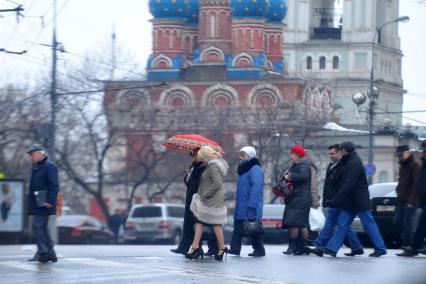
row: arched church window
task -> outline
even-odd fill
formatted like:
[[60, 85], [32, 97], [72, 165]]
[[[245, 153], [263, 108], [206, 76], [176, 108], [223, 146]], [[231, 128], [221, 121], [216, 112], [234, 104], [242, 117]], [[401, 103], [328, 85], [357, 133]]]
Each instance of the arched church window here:
[[326, 69], [326, 60], [325, 56], [321, 56], [319, 60], [319, 69], [322, 70]]
[[334, 56], [333, 59], [333, 69], [335, 70], [339, 69], [339, 58], [338, 56]]
[[306, 60], [306, 69], [311, 70], [312, 70], [312, 57], [310, 56], [308, 56]]

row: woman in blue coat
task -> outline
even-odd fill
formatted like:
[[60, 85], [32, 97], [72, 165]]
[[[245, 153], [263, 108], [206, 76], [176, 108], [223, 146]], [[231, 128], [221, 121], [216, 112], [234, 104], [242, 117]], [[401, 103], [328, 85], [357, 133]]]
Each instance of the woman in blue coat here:
[[[246, 146], [241, 149], [239, 153], [239, 157], [241, 161], [238, 167], [238, 176], [236, 196], [236, 201], [234, 213], [234, 229], [231, 244], [231, 248], [228, 253], [236, 255], [240, 255], [242, 238], [243, 237], [242, 233], [244, 220], [262, 220], [263, 206], [263, 194], [264, 178], [262, 169], [258, 160], [255, 158], [256, 152], [254, 148], [250, 146]], [[263, 239], [261, 234], [251, 237], [253, 252], [248, 255], [257, 257], [261, 256], [265, 256], [265, 250], [263, 244]]]

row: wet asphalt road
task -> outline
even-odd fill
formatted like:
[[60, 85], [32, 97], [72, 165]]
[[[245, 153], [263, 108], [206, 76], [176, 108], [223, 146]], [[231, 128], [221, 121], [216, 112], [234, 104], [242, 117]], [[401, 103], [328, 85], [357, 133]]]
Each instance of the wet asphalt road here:
[[[230, 256], [223, 262], [218, 262], [209, 257], [196, 261], [187, 260], [182, 256], [169, 253], [171, 246], [137, 245], [128, 246], [124, 245], [100, 246], [93, 245], [85, 246], [56, 246], [59, 259], [58, 263], [41, 264], [37, 263], [29, 263], [25, 260], [31, 257], [35, 250], [35, 246], [29, 245], [17, 245], [15, 246], [0, 246], [0, 284], [19, 283], [56, 283], [121, 283], [279, 283], [310, 284], [314, 283], [341, 284], [361, 283], [406, 284], [426, 284], [426, 257], [404, 258], [395, 256], [396, 250], [389, 250], [385, 257], [378, 258], [370, 258], [366, 255], [372, 251], [367, 249], [364, 256], [352, 258], [342, 256], [337, 258], [309, 256], [286, 256], [281, 253], [287, 246], [266, 246], [267, 257], [259, 258], [248, 257], [247, 253], [251, 252], [251, 247], [245, 246], [240, 257]], [[341, 250], [341, 254], [348, 250]]]

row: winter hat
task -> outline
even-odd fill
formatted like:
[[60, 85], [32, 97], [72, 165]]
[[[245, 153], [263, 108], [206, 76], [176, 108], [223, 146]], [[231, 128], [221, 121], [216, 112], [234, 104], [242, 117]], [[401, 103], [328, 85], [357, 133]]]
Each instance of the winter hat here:
[[349, 153], [354, 152], [355, 150], [355, 145], [350, 141], [346, 141], [340, 144], [340, 149], [344, 150]]
[[34, 152], [41, 151], [43, 151], [43, 148], [38, 144], [32, 144], [28, 150], [27, 151], [28, 154], [30, 154]]
[[248, 157], [252, 158], [256, 156], [256, 151], [254, 147], [250, 146], [246, 146], [242, 148], [241, 147], [240, 152], [243, 152], [247, 154], [248, 156]]
[[399, 145], [401, 146], [397, 146], [396, 149], [396, 153], [399, 157], [400, 156], [405, 152], [410, 150], [408, 145]]
[[290, 150], [291, 150], [291, 153], [293, 153], [302, 158], [305, 156], [305, 149], [303, 147], [296, 145], [297, 146], [293, 146]]

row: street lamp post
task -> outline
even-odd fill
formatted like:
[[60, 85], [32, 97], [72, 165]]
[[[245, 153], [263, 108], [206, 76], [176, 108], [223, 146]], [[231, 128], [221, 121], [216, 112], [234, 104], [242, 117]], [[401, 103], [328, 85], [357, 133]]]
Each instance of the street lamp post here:
[[[374, 157], [373, 156], [373, 129], [375, 112], [375, 108], [377, 104], [377, 101], [379, 93], [379, 89], [375, 86], [374, 81], [374, 56], [375, 42], [376, 38], [380, 33], [383, 28], [387, 25], [393, 23], [401, 22], [405, 22], [409, 20], [409, 16], [402, 16], [390, 21], [384, 23], [376, 29], [372, 42], [371, 70], [370, 72], [369, 87], [367, 94], [369, 101], [369, 108], [368, 112], [369, 116], [369, 127], [368, 132], [369, 130], [368, 157], [368, 164], [372, 165]], [[371, 186], [372, 182], [372, 175], [368, 175], [368, 182]]]

